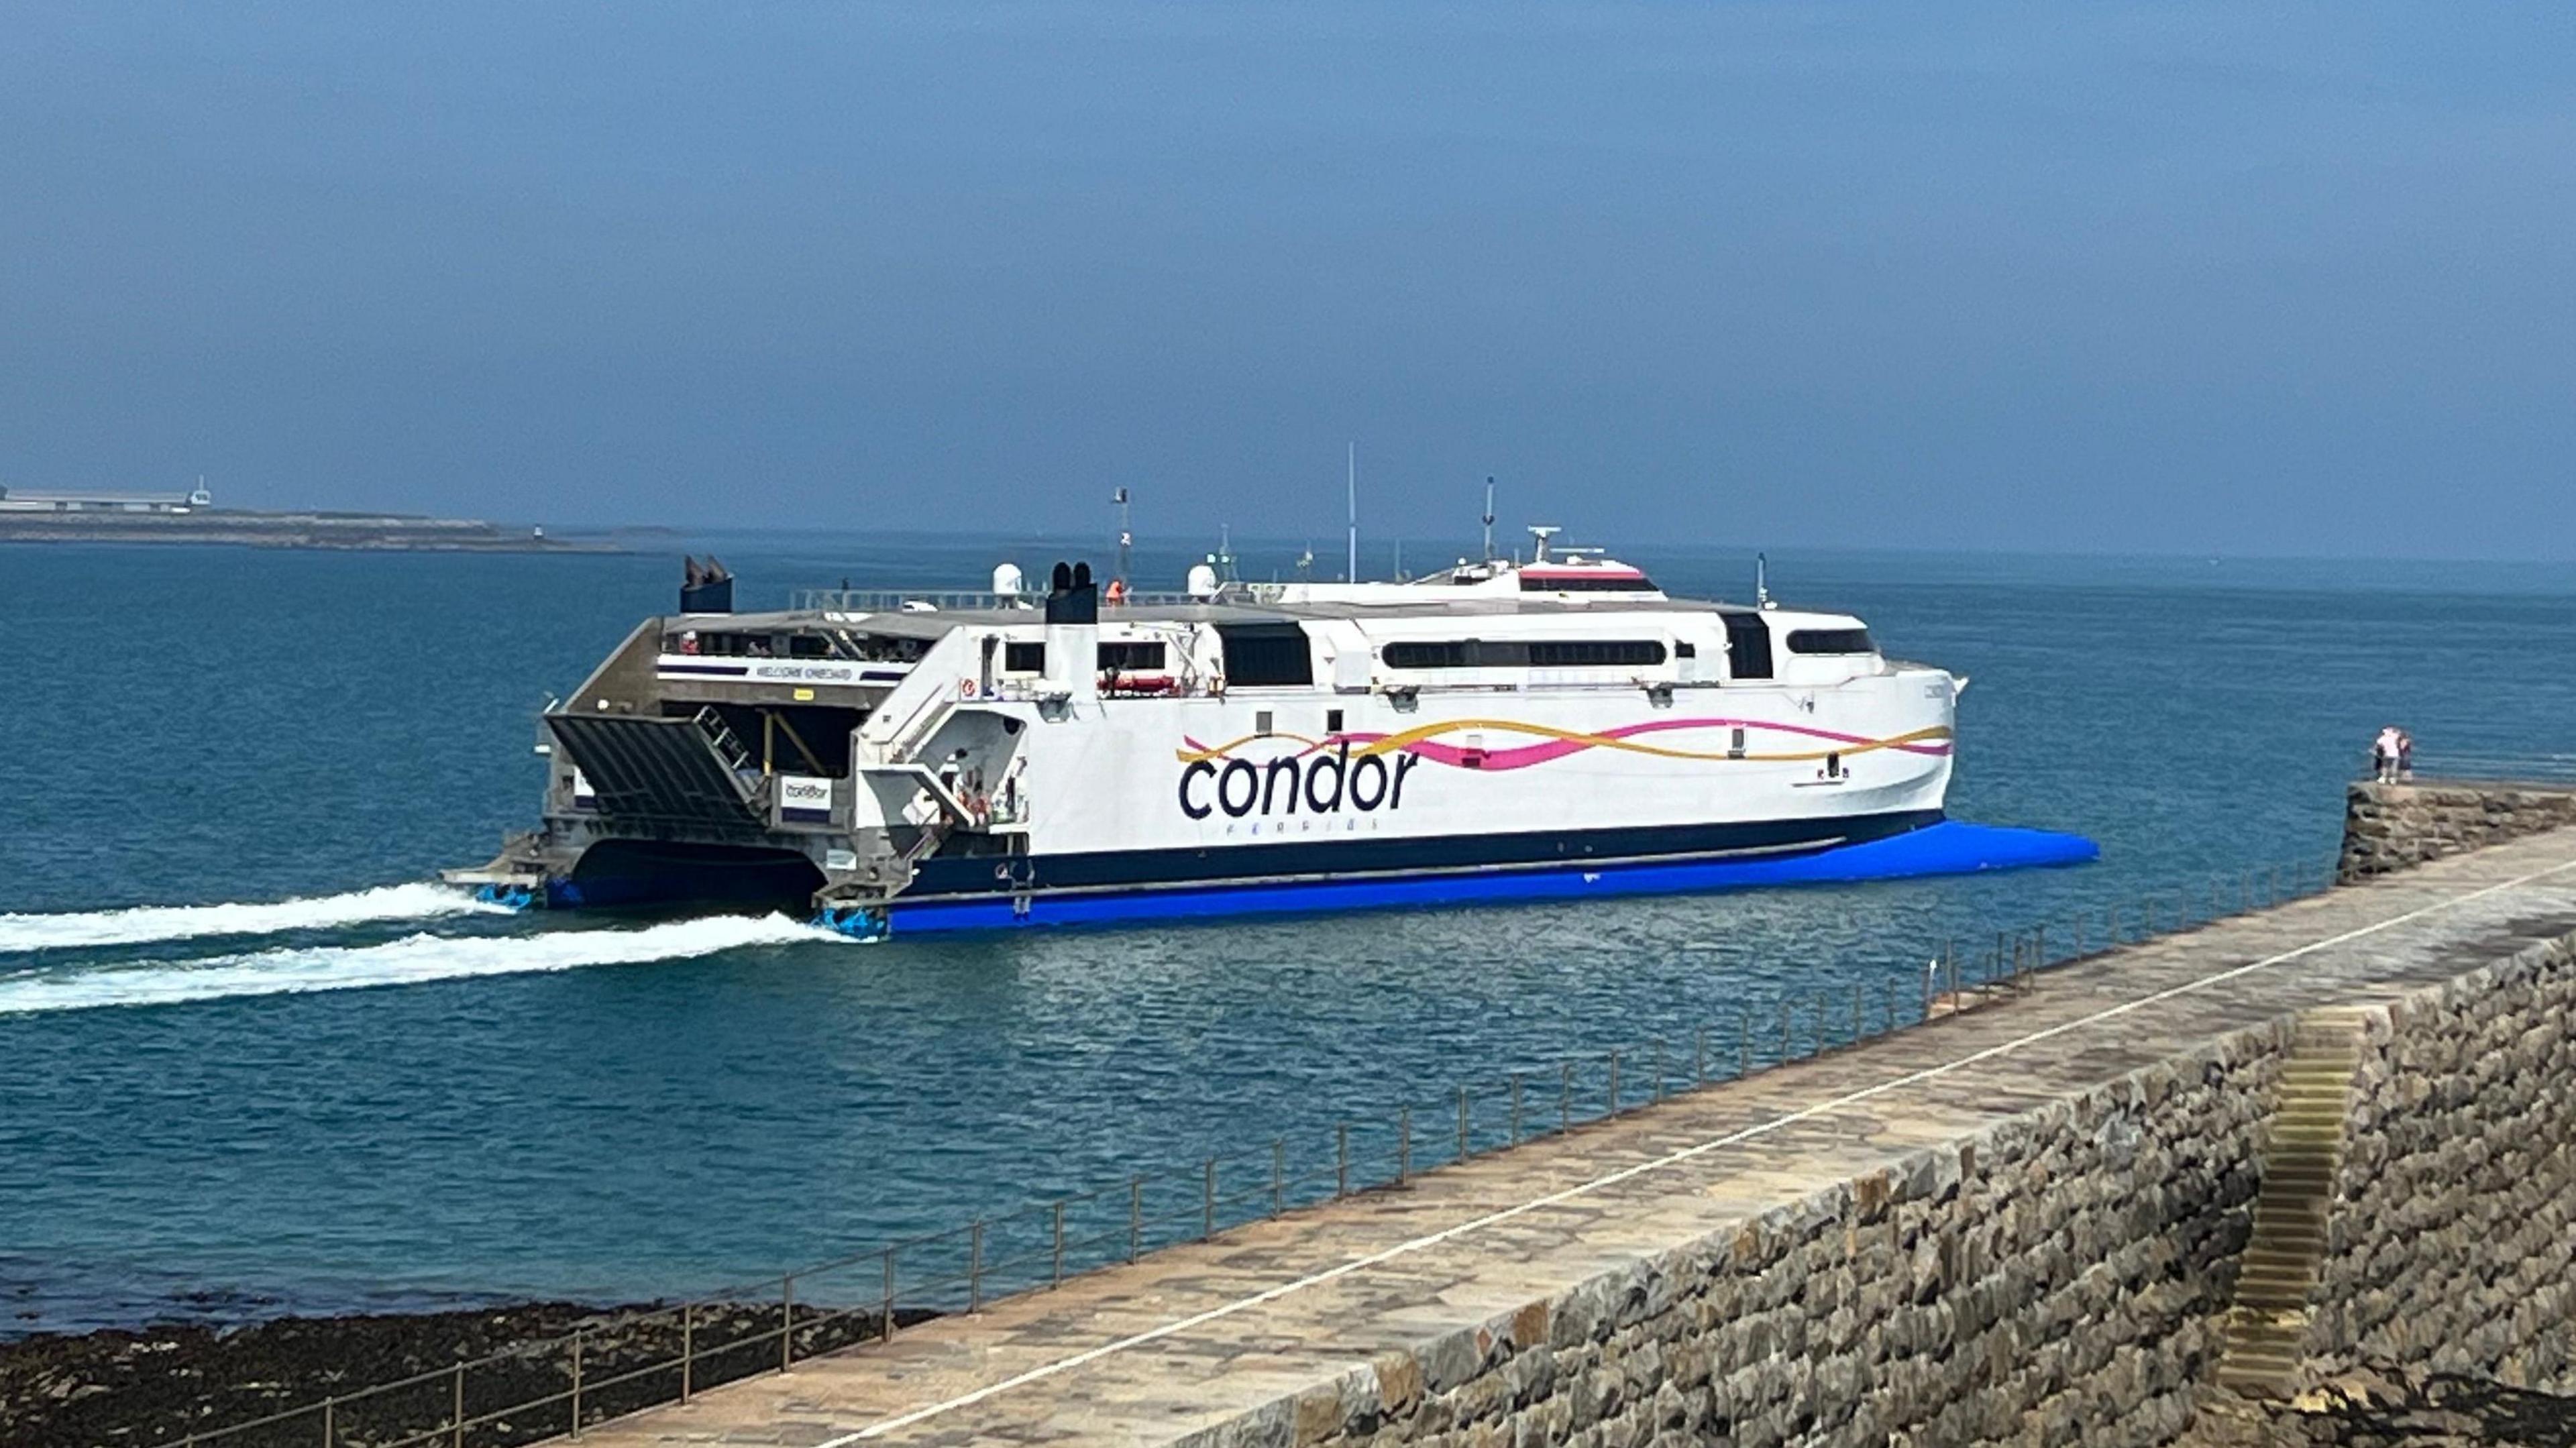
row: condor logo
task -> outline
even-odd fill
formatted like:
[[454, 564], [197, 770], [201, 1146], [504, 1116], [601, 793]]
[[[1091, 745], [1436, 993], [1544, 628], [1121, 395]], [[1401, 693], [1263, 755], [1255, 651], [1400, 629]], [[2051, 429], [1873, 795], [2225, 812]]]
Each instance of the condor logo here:
[[1309, 814], [1334, 814], [1345, 809], [1365, 813], [1399, 808], [1406, 775], [1421, 761], [1412, 754], [1397, 754], [1392, 761], [1373, 753], [1352, 761], [1347, 740], [1334, 751], [1276, 758], [1262, 764], [1240, 759], [1226, 761], [1221, 768], [1214, 760], [1194, 760], [1183, 769], [1177, 790], [1180, 810], [1191, 819], [1205, 819], [1221, 809], [1228, 817], [1296, 815], [1302, 807]]
[[832, 781], [824, 778], [784, 775], [779, 778], [779, 813], [782, 819], [804, 822], [828, 822], [832, 816]]

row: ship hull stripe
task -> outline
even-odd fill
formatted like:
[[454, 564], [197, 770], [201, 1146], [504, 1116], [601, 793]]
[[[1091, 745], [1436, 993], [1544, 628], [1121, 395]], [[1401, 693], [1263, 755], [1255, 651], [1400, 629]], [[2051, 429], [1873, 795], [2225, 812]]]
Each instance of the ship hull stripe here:
[[[2085, 863], [2099, 856], [2094, 843], [2076, 835], [1935, 820], [1865, 839], [1805, 848], [1740, 846], [1732, 852], [1568, 863], [1549, 861], [1518, 868], [1466, 865], [1371, 874], [1342, 873], [1299, 879], [1232, 880], [1118, 889], [1035, 891], [1020, 897], [898, 897], [889, 911], [889, 931], [898, 935], [1039, 925], [1070, 925], [1412, 906], [1432, 906], [1687, 892], [1799, 884], [1842, 883]], [[1849, 826], [1866, 822], [1847, 820], [1815, 822]]]

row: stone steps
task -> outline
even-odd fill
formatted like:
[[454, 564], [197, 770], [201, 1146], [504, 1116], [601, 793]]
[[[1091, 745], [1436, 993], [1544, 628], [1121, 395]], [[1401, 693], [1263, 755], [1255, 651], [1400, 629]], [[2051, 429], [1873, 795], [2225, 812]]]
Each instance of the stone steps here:
[[2364, 1012], [2351, 1009], [2314, 1011], [2301, 1019], [2279, 1083], [2264, 1143], [2252, 1233], [2240, 1263], [2218, 1376], [2223, 1387], [2248, 1396], [2280, 1396], [2288, 1390], [2303, 1357], [2302, 1346], [2310, 1315], [2309, 1298], [2318, 1281], [2327, 1244], [2326, 1222], [2342, 1157], [2349, 1096], [2360, 1053]]

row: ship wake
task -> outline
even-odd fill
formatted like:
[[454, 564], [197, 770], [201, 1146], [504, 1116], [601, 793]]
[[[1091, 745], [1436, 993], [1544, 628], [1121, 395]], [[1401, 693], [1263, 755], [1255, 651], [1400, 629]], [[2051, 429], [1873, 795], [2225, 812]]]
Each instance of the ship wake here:
[[0, 913], [0, 954], [140, 944], [221, 936], [257, 936], [385, 922], [420, 921], [471, 914], [507, 914], [507, 907], [479, 901], [464, 890], [432, 883], [407, 883], [326, 896], [268, 902], [178, 906], [149, 906], [86, 912], [42, 913]]
[[833, 932], [775, 915], [763, 917], [718, 916], [670, 922], [639, 928], [556, 929], [521, 935], [443, 936], [421, 933], [385, 943], [360, 946], [292, 946], [182, 960], [151, 960], [117, 965], [35, 970], [0, 979], [0, 1015], [124, 1006], [165, 1005], [233, 998], [423, 983], [468, 978], [690, 959], [737, 949], [848, 942]]

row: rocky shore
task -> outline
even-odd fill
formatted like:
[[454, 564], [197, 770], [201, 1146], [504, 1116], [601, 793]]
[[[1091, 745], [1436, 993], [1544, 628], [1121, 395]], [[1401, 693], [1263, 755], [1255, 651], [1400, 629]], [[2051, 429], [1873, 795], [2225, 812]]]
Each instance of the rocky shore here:
[[[0, 1442], [12, 1448], [88, 1448], [172, 1444], [416, 1375], [436, 1374], [431, 1381], [334, 1405], [332, 1433], [347, 1448], [431, 1441], [450, 1445], [461, 1362], [468, 1448], [504, 1448], [560, 1434], [570, 1427], [575, 1333], [579, 1334], [583, 1421], [592, 1422], [677, 1396], [682, 1336], [681, 1312], [668, 1304], [594, 1305], [547, 1301], [472, 1311], [283, 1318], [230, 1329], [191, 1324], [32, 1336], [0, 1343]], [[689, 1320], [692, 1389], [776, 1368], [781, 1308], [773, 1303], [700, 1306]], [[872, 1312], [842, 1316], [800, 1305], [795, 1314], [798, 1358], [874, 1336], [881, 1328]], [[322, 1440], [319, 1409], [212, 1440], [226, 1448], [308, 1447]], [[906, 1312], [900, 1325], [930, 1316]]]

